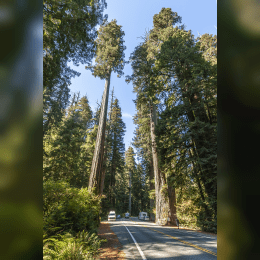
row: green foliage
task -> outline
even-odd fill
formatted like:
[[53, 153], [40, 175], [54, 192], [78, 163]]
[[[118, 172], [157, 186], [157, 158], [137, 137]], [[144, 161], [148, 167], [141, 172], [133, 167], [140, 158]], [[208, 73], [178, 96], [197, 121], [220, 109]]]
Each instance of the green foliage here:
[[43, 259], [48, 260], [65, 260], [72, 259], [70, 260], [97, 259], [94, 257], [98, 256], [98, 250], [100, 247], [102, 242], [105, 242], [105, 240], [100, 240], [96, 234], [94, 233], [91, 234], [83, 230], [84, 231], [78, 232], [76, 236], [72, 236], [70, 233], [66, 233], [66, 234], [48, 238], [43, 240]]
[[153, 18], [153, 29], [154, 31], [158, 31], [161, 29], [163, 29], [171, 26], [177, 23], [181, 23], [182, 19], [176, 12], [172, 12], [171, 8], [162, 8], [159, 14], [155, 14]]
[[71, 60], [76, 64], [90, 62], [93, 57], [94, 42], [93, 41], [96, 37], [96, 33], [95, 26], [101, 23], [103, 18], [102, 13], [107, 4], [103, 1], [95, 0], [94, 1], [84, 0], [79, 1], [75, 0], [55, 1], [57, 0], [43, 0], [43, 39], [44, 61], [44, 88], [52, 89], [54, 85], [61, 84], [70, 78], [67, 72], [73, 72], [67, 65], [67, 61]]
[[91, 147], [93, 144], [93, 138], [91, 138], [92, 116], [92, 112], [86, 96], [80, 97], [75, 95], [70, 106], [66, 111], [66, 114], [64, 114], [60, 125], [49, 130], [44, 137], [44, 166], [43, 164], [44, 179], [52, 178], [56, 180], [66, 180], [71, 184], [78, 187], [86, 186], [89, 174], [87, 166], [85, 162], [90, 157], [92, 152]]
[[132, 215], [136, 215], [137, 216], [140, 212], [144, 211], [145, 212], [149, 212], [150, 210], [149, 189], [149, 174], [147, 174], [146, 169], [147, 168], [143, 167], [139, 162], [136, 167], [136, 169], [133, 173], [132, 178]]
[[[139, 44], [131, 55], [133, 74], [127, 77], [128, 82], [132, 81], [134, 85], [134, 90], [137, 94], [136, 104], [137, 114], [134, 119], [137, 125], [134, 141], [144, 166], [149, 166], [149, 159], [151, 146], [149, 138], [149, 106], [152, 102], [158, 110], [156, 129], [156, 142], [160, 168], [167, 181], [167, 185], [176, 189], [186, 191], [181, 200], [177, 192], [177, 215], [185, 225], [189, 225], [199, 227], [204, 230], [216, 232], [216, 226], [217, 201], [216, 177], [217, 141], [216, 137], [217, 117], [216, 85], [217, 73], [216, 61], [217, 53], [217, 37], [207, 34], [195, 39], [191, 32], [184, 30], [184, 26], [172, 26], [181, 22], [181, 18], [169, 8], [163, 8], [159, 14], [154, 15], [154, 27], [144, 38], [143, 43]], [[196, 193], [194, 197], [191, 192]]]
[[88, 66], [85, 68], [91, 69], [94, 76], [103, 79], [105, 78], [113, 71], [119, 75], [119, 76], [123, 75], [123, 70], [125, 62], [124, 59], [124, 50], [127, 48], [122, 44], [124, 43], [123, 36], [125, 35], [121, 28], [123, 27], [117, 24], [117, 20], [113, 20], [110, 22], [106, 22], [101, 25], [98, 32], [98, 37], [96, 41], [95, 64], [94, 66]]
[[127, 173], [126, 173], [124, 169], [123, 172], [121, 172], [115, 176], [115, 206], [117, 214], [120, 214], [121, 216], [128, 211], [129, 207], [129, 177]]
[[105, 174], [104, 193], [106, 197], [102, 202], [102, 210], [105, 215], [111, 208], [115, 208], [116, 210], [120, 210], [123, 205], [122, 205], [126, 198], [125, 196], [124, 179], [124, 167], [125, 163], [124, 160], [125, 146], [123, 138], [125, 133], [126, 126], [122, 119], [122, 114], [118, 99], [116, 98], [111, 104], [111, 109], [109, 113], [108, 130], [106, 141], [106, 157], [107, 159], [105, 167]]
[[134, 156], [135, 156], [134, 150], [133, 147], [129, 146], [126, 152], [125, 157], [126, 170], [131, 173], [135, 172], [136, 170], [136, 164]]
[[102, 0], [62, 0], [44, 0], [43, 3], [43, 107], [44, 111], [43, 116], [43, 126], [44, 134], [50, 129], [52, 125], [56, 126], [60, 123], [64, 110], [68, 104], [69, 96], [69, 87], [72, 77], [79, 76], [80, 74], [68, 66], [68, 62], [72, 61], [75, 65], [79, 65], [80, 63], [89, 64], [93, 58], [95, 46], [94, 41], [97, 35], [96, 26], [102, 22], [103, 18], [103, 12], [106, 7], [106, 2]]
[[47, 236], [51, 236], [61, 232], [68, 232], [75, 233], [85, 229], [91, 232], [96, 231], [98, 224], [98, 214], [100, 210], [100, 204], [101, 198], [98, 197], [89, 192], [87, 188], [82, 188], [80, 189], [72, 187], [65, 181], [55, 181], [51, 179], [45, 181], [43, 185], [43, 208], [44, 228], [44, 232]]
[[149, 178], [145, 171], [144, 167], [139, 163], [137, 164], [135, 160], [135, 155], [133, 147], [130, 146], [126, 152], [125, 157], [125, 174], [124, 174], [126, 182], [127, 189], [126, 198], [127, 196], [126, 210], [128, 210], [129, 206], [129, 187], [129, 182], [131, 178], [131, 214], [132, 216], [136, 216], [142, 211], [149, 211]]

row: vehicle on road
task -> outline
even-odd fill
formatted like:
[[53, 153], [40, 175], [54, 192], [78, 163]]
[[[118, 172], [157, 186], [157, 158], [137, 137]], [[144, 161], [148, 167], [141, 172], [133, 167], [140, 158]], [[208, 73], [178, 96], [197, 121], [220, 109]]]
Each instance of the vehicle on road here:
[[125, 213], [125, 218], [129, 218], [130, 216], [130, 214], [129, 213]]
[[140, 220], [149, 220], [149, 218], [147, 212], [140, 212], [138, 218]]
[[117, 219], [120, 219], [122, 217], [119, 215], [117, 215]]
[[116, 220], [116, 216], [115, 211], [110, 211], [110, 212], [108, 216], [108, 221], [113, 220], [115, 221]]

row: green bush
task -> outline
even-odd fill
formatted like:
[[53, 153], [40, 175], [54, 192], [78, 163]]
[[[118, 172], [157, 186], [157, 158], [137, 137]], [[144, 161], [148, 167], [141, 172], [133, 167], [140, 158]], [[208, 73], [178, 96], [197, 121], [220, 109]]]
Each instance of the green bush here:
[[43, 183], [43, 207], [44, 229], [44, 233], [47, 237], [55, 235], [55, 234], [68, 232], [75, 234], [80, 231], [86, 230], [92, 233], [96, 231], [98, 227], [99, 223], [98, 214], [100, 210], [100, 198], [89, 192], [87, 188], [83, 188], [79, 189], [71, 186], [64, 181], [57, 181], [49, 180]]
[[89, 259], [87, 260], [95, 259], [98, 254], [98, 250], [101, 244], [104, 240], [100, 240], [96, 234], [91, 234], [85, 231], [83, 231], [78, 233], [75, 237], [68, 233], [44, 239], [43, 244], [43, 260], [57, 260], [55, 259], [63, 260], [78, 260]]

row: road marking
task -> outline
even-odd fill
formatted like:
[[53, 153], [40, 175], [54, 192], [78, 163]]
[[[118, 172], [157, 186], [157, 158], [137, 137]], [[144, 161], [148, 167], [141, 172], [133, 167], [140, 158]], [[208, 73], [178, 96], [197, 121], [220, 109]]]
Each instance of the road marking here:
[[211, 251], [198, 246], [193, 244], [177, 238], [170, 235], [166, 234], [162, 232], [149, 227], [135, 222], [137, 224], [145, 227], [152, 230], [160, 233], [170, 237], [183, 243], [193, 247], [200, 250], [213, 255], [216, 256], [218, 255], [216, 253]]
[[127, 230], [132, 238], [140, 254], [141, 255], [143, 260], [146, 260], [146, 258], [143, 253], [141, 249], [133, 236], [126, 226], [125, 226]]

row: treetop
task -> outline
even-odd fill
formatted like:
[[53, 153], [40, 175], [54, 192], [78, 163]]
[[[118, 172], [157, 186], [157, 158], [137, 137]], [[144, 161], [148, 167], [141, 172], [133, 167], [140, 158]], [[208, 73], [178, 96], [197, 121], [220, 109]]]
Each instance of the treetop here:
[[90, 69], [95, 77], [99, 77], [102, 79], [106, 78], [112, 71], [118, 73], [119, 77], [123, 74], [123, 70], [125, 62], [124, 57], [125, 57], [124, 52], [126, 48], [123, 43], [124, 43], [123, 37], [125, 34], [123, 30], [121, 25], [118, 25], [116, 20], [113, 20], [110, 22], [105, 21], [100, 27], [98, 31], [98, 36], [95, 42], [96, 47], [95, 54], [95, 66], [86, 66], [86, 69]]

